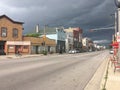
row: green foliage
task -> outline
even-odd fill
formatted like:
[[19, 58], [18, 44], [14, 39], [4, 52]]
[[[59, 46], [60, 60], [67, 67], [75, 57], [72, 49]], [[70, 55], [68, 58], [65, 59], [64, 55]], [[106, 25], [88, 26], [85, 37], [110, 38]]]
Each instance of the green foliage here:
[[47, 55], [47, 51], [44, 51], [43, 49], [42, 54]]
[[48, 53], [52, 54], [55, 52], [52, 51]]
[[106, 90], [106, 88], [101, 89], [104, 90]]
[[38, 33], [29, 33], [31, 34], [27, 34], [24, 36], [33, 37], [39, 37], [41, 35]]

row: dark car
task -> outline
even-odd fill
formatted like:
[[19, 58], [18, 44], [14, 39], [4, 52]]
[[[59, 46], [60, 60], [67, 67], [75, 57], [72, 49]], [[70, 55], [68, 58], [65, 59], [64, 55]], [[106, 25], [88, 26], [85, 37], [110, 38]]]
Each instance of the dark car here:
[[69, 50], [69, 54], [75, 54], [76, 52], [76, 50]]

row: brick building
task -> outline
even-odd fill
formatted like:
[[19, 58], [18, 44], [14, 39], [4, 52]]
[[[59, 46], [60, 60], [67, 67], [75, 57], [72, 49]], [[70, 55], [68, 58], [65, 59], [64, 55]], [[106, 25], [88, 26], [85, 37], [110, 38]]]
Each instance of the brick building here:
[[[24, 35], [23, 40], [24, 41], [30, 41], [31, 42], [30, 49], [30, 53], [33, 54], [38, 54], [42, 52], [44, 50], [46, 50], [49, 54], [51, 52], [55, 52], [56, 50], [56, 44], [55, 40], [47, 38], [44, 40], [43, 41], [43, 37], [37, 37], [39, 38], [35, 37], [25, 37]], [[43, 44], [44, 42], [44, 46]]]
[[73, 28], [69, 27], [68, 29], [64, 29], [66, 33], [66, 38], [67, 36], [66, 41], [66, 51], [68, 52], [70, 50], [75, 49], [81, 51], [82, 51], [82, 34], [83, 30], [79, 27]]
[[[51, 38], [49, 39], [54, 39], [56, 43], [56, 53], [64, 53], [66, 48], [65, 46], [65, 42], [66, 34], [63, 27], [56, 27], [58, 28], [54, 27], [46, 27], [45, 30], [46, 37]], [[44, 36], [44, 30], [42, 30], [41, 29], [40, 34], [43, 34]]]
[[[23, 34], [23, 24], [25, 23], [21, 22], [15, 21], [8, 17], [9, 16], [3, 15], [1, 16], [0, 17], [0, 55], [7, 54], [7, 55], [10, 54], [14, 54], [18, 52], [18, 51], [22, 53], [23, 54], [35, 54], [40, 53], [40, 48], [42, 48], [41, 51], [43, 48], [43, 44], [42, 46], [43, 40], [43, 38], [27, 37], [23, 37], [22, 32]], [[56, 41], [48, 38], [46, 38], [46, 48], [48, 52], [52, 51], [52, 52], [56, 51], [54, 50], [56, 46], [55, 42]]]
[[18, 51], [22, 51], [24, 53], [29, 53], [29, 49], [30, 43], [29, 41], [26, 42], [22, 41], [23, 24], [23, 22], [20, 22], [12, 20], [12, 19], [5, 15], [1, 15], [3, 16], [0, 16], [0, 55], [3, 54], [12, 54], [17, 52]]

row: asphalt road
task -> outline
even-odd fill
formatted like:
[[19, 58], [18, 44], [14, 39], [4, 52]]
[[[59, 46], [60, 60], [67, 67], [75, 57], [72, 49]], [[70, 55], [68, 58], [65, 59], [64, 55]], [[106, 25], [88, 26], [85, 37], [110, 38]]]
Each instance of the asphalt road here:
[[101, 52], [95, 52], [80, 54], [69, 54], [57, 55], [53, 55], [34, 57], [17, 59], [12, 59], [8, 60], [0, 61], [0, 90], [84, 90], [85, 87], [96, 71], [97, 69], [103, 61], [104, 59], [108, 54], [108, 52], [107, 51], [103, 51]]

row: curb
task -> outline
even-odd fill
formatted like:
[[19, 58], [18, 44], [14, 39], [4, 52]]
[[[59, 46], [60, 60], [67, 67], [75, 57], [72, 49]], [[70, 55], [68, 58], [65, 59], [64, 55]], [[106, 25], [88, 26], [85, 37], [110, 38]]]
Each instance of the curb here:
[[101, 85], [102, 81], [103, 77], [104, 77], [104, 73], [105, 73], [108, 61], [108, 57], [106, 57], [99, 67], [96, 71], [94, 75], [90, 81], [89, 82], [84, 89], [85, 90], [101, 90], [101, 87], [102, 83]]
[[100, 86], [100, 90], [107, 90], [105, 89], [106, 87], [106, 86], [108, 75], [109, 63], [109, 58], [108, 58], [106, 66], [104, 72], [101, 82]]

